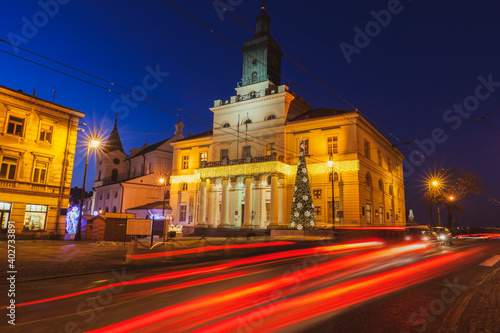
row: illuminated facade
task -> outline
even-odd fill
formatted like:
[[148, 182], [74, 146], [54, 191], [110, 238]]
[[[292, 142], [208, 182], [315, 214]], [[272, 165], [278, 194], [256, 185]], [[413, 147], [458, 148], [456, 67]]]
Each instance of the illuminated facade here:
[[[170, 205], [174, 211], [174, 224], [202, 227], [275, 228], [288, 226], [299, 150], [299, 140], [304, 140], [318, 229], [333, 226], [332, 201], [335, 206], [335, 226], [381, 226], [405, 224], [404, 188], [402, 169], [403, 155], [358, 112], [327, 109], [311, 109], [311, 105], [286, 86], [279, 84], [281, 50], [270, 35], [269, 18], [264, 11], [257, 18], [257, 34], [243, 45], [246, 53], [243, 58], [243, 77], [236, 89], [236, 95], [224, 101], [216, 100], [211, 110], [214, 114], [213, 130], [174, 142]], [[332, 177], [334, 181], [334, 191], [332, 200]], [[332, 167], [327, 163], [333, 159]]]
[[167, 203], [167, 210], [169, 210], [168, 201], [169, 187], [166, 183], [163, 187], [159, 183], [159, 179], [166, 176], [171, 172], [172, 158], [172, 142], [183, 138], [183, 122], [176, 123], [174, 136], [154, 144], [136, 148], [130, 150], [130, 155], [125, 154], [119, 135], [115, 119], [115, 125], [107, 140], [106, 144], [97, 157], [96, 173], [94, 183], [94, 209], [98, 212], [122, 213], [133, 211], [140, 218], [145, 218], [149, 213], [147, 207], [151, 206], [156, 211], [162, 208], [164, 197]]
[[68, 206], [76, 143], [78, 122], [85, 114], [79, 111], [56, 104], [19, 91], [0, 86], [0, 218], [2, 235], [6, 236], [8, 220], [15, 223], [16, 238], [63, 238], [65, 234], [65, 217]]

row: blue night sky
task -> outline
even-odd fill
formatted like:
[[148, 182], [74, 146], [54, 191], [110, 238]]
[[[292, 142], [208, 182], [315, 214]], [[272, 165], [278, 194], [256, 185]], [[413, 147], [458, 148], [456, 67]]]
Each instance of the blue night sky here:
[[[413, 208], [419, 222], [428, 223], [429, 213], [421, 199], [424, 191], [423, 180], [427, 173], [453, 166], [478, 173], [485, 186], [483, 194], [463, 202], [467, 215], [457, 215], [460, 225], [499, 225], [500, 202], [500, 110], [494, 108], [500, 104], [500, 47], [498, 41], [500, 5], [497, 1], [478, 0], [461, 1], [385, 1], [304, 1], [269, 0], [267, 5], [272, 34], [284, 52], [340, 94], [377, 124], [379, 130], [395, 144], [400, 143], [388, 133], [409, 144], [397, 147], [408, 157], [423, 163], [405, 174], [407, 209]], [[0, 16], [1, 39], [131, 89], [137, 86], [144, 87], [144, 79], [150, 71], [160, 72], [156, 80], [147, 81], [149, 96], [210, 120], [213, 100], [230, 98], [241, 76], [241, 52], [185, 15], [165, 1], [97, 0], [42, 0], [38, 1], [5, 1]], [[53, 89], [57, 87], [55, 102], [85, 112], [87, 124], [101, 125], [109, 133], [115, 111], [121, 112], [118, 126], [125, 150], [159, 141], [172, 135], [177, 119], [190, 124], [191, 135], [212, 128], [211, 121], [197, 118], [197, 122], [184, 119], [181, 112], [153, 101], [173, 114], [143, 104], [122, 101], [119, 95], [1, 52], [0, 57], [1, 85], [31, 93], [36, 89], [38, 97], [52, 101]], [[212, 1], [171, 1], [239, 47], [254, 35], [247, 27], [227, 13], [221, 14]], [[289, 80], [288, 85], [316, 107], [353, 109], [284, 56], [281, 74]], [[261, 0], [219, 0], [244, 22], [254, 28], [254, 21], [260, 10]], [[0, 43], [0, 50], [18, 55], [125, 94], [130, 92]], [[435, 129], [443, 129], [481, 117], [491, 111], [485, 119], [447, 131], [445, 141], [429, 146], [429, 137]], [[82, 186], [84, 165], [84, 147], [79, 143], [73, 185]], [[383, 25], [373, 25], [375, 13], [389, 8], [393, 12]], [[462, 103], [470, 103], [462, 114], [446, 110]], [[95, 161], [91, 158], [87, 186], [91, 186], [94, 176]], [[420, 142], [427, 142], [423, 159], [416, 151], [420, 149], [415, 140], [424, 137]], [[367, 29], [372, 37], [355, 39], [357, 31]], [[349, 63], [340, 46], [351, 49]], [[295, 83], [319, 100], [300, 90], [290, 82]], [[490, 81], [487, 87], [478, 88], [482, 81]]]

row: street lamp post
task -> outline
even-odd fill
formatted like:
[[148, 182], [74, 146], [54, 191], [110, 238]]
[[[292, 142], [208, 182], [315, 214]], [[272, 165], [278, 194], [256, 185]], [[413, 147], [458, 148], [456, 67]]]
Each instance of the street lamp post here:
[[160, 187], [161, 185], [163, 189], [163, 205], [162, 214], [164, 221], [164, 227], [163, 238], [163, 242], [165, 242], [165, 233], [167, 233], [167, 242], [168, 240], [168, 223], [166, 223], [167, 220], [165, 216], [165, 193], [166, 179], [162, 177], [159, 180]]
[[332, 229], [335, 229], [335, 209], [334, 190], [334, 170], [333, 166], [334, 166], [333, 158], [328, 161], [328, 165], [332, 168], [331, 176], [332, 175], [331, 185], [332, 193], [332, 199], [331, 203], [332, 207]]
[[452, 224], [453, 220], [453, 206], [455, 198], [453, 195], [451, 195], [447, 198], [450, 202], [449, 209], [448, 222], [447, 226], [452, 232], [453, 235], [454, 233], [454, 228]]
[[[435, 199], [435, 193], [439, 184], [440, 183], [436, 180], [434, 180], [430, 182], [430, 190], [429, 188], [430, 194], [430, 210], [431, 226], [434, 226], [433, 217], [433, 207]], [[441, 226], [441, 223], [439, 211], [439, 206], [437, 206], [439, 226]]]
[[87, 173], [89, 156], [90, 148], [98, 148], [100, 143], [97, 139], [96, 130], [92, 129], [91, 133], [87, 147], [86, 159], [84, 175], [83, 183], [80, 201], [77, 228], [74, 240], [77, 241], [81, 241], [81, 223], [83, 206], [83, 202], [85, 198], [85, 189]]

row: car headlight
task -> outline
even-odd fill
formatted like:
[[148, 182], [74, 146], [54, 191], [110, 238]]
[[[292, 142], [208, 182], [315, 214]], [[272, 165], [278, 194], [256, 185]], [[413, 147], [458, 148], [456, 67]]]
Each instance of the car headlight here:
[[444, 235], [440, 235], [437, 237], [441, 240], [445, 240], [446, 238], [446, 236]]
[[411, 238], [410, 236], [406, 236], [405, 239], [406, 240], [408, 241], [412, 239]]
[[422, 239], [422, 240], [427, 241], [428, 239], [428, 237], [427, 236], [423, 236]]

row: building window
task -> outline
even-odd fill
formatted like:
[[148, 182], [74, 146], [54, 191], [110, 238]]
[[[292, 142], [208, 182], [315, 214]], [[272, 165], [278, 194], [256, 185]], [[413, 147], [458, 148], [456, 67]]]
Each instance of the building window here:
[[112, 172], [111, 177], [111, 181], [112, 181], [116, 182], [118, 178], [118, 171], [117, 169], [113, 169]]
[[[339, 176], [337, 172], [335, 172], [334, 175], [334, 181], [339, 181]], [[332, 182], [332, 174], [330, 171], [329, 176], [329, 182]]]
[[99, 198], [99, 200], [102, 200], [103, 196], [102, 198], [102, 193], [100, 193]]
[[361, 208], [362, 212], [362, 216], [365, 216], [365, 208], [363, 205]]
[[109, 199], [110, 197], [110, 192], [107, 192], [106, 199]]
[[391, 158], [388, 158], [388, 171], [391, 172], [392, 172], [392, 163]]
[[101, 169], [98, 174], [98, 179], [96, 180], [100, 181], [101, 179], [102, 173]]
[[[332, 221], [332, 212], [333, 214], [332, 205], [332, 201], [328, 201], [328, 220], [331, 221]], [[337, 212], [335, 220], [338, 221], [339, 221], [339, 212], [338, 214], [340, 207], [340, 203], [339, 201], [335, 201], [335, 211]]]
[[40, 129], [40, 133], [39, 140], [42, 142], [51, 143], [52, 139], [53, 126], [51, 126], [46, 124], [42, 124]]
[[8, 157], [3, 155], [2, 162], [0, 169], [0, 179], [16, 180], [15, 179], [17, 166], [18, 162], [17, 158]]
[[220, 160], [222, 161], [229, 158], [229, 149], [221, 149], [220, 152]]
[[255, 98], [257, 95], [255, 90], [251, 90], [253, 91], [250, 91], [249, 96], [251, 98]]
[[135, 177], [135, 168], [134, 166], [131, 170], [131, 176], [134, 177]]
[[366, 174], [366, 177], [365, 182], [367, 186], [372, 187], [372, 180], [371, 175], [368, 171]]
[[248, 118], [243, 122], [243, 125], [250, 124], [252, 123], [252, 120]]
[[393, 185], [389, 185], [389, 194], [392, 195], [393, 195]]
[[379, 183], [378, 181], [379, 186], [379, 190], [383, 192], [384, 191], [384, 187], [382, 179], [379, 179]]
[[45, 205], [27, 204], [26, 207], [23, 228], [23, 230], [36, 231], [40, 231], [45, 230], [47, 211], [48, 206]]
[[10, 134], [18, 136], [23, 136], [24, 120], [24, 119], [12, 116], [9, 116], [9, 119], [7, 129], [7, 133]]
[[186, 221], [187, 211], [187, 206], [185, 205], [181, 205], [180, 207], [180, 211], [179, 220], [180, 222], [184, 222]]
[[321, 206], [315, 206], [314, 208], [316, 216], [320, 216], [321, 214]]
[[372, 223], [371, 209], [371, 205], [372, 204], [368, 203], [366, 205], [366, 213], [367, 223], [370, 224]]
[[36, 183], [42, 183], [42, 184], [46, 182], [47, 167], [47, 163], [40, 162], [36, 161], [33, 175], [33, 182]]
[[118, 191], [115, 191], [114, 194], [114, 198], [117, 198], [118, 196]]
[[148, 164], [148, 166], [147, 173], [150, 174], [152, 173], [152, 165], [150, 161]]
[[[309, 149], [309, 141], [308, 139], [304, 139], [303, 141], [302, 139], [302, 142], [304, 146], [304, 154], [305, 156], [309, 156], [309, 152], [308, 147]], [[301, 141], [299, 138], [298, 143], [299, 149], [300, 147]]]
[[[113, 161], [114, 164], [117, 165], [121, 162], [120, 161], [118, 158], [114, 158]], [[101, 163], [99, 164], [102, 164], [102, 160]]]
[[266, 221], [269, 222], [270, 222], [271, 218], [271, 204], [269, 203], [267, 203], [265, 204], [266, 208]]
[[182, 188], [181, 186], [182, 190], [183, 191], [189, 190], [188, 189], [188, 184], [186, 183], [182, 183]]
[[265, 147], [265, 155], [268, 156], [272, 155], [274, 153], [275, 145], [274, 143], [267, 143]]
[[202, 152], [204, 153], [200, 153], [200, 163], [203, 162], [207, 162], [208, 158], [208, 153], [206, 152]]
[[313, 195], [315, 199], [320, 199], [322, 194], [322, 190], [313, 190]]
[[230, 127], [230, 124], [226, 122], [224, 123], [223, 123], [221, 127], [223, 128], [227, 128]]
[[384, 215], [383, 207], [381, 206], [379, 206], [379, 220], [380, 224], [383, 224], [384, 223], [383, 219]]
[[105, 213], [109, 212], [109, 208], [107, 207], [105, 207]]
[[115, 213], [117, 212], [117, 210], [116, 206], [113, 206], [112, 212]]
[[381, 152], [379, 151], [377, 151], [378, 164], [381, 166], [382, 166], [382, 161]]
[[328, 137], [327, 139], [328, 155], [332, 156], [334, 154], [338, 154], [338, 140], [337, 136], [332, 136], [334, 137]]
[[11, 209], [12, 205], [11, 203], [4, 202], [0, 202], [0, 214], [1, 228], [4, 229], [8, 229], [8, 225], [10, 214]]
[[365, 139], [364, 142], [364, 155], [369, 159], [371, 158], [370, 143], [370, 142]]
[[189, 167], [189, 155], [183, 155], [182, 158], [182, 169], [188, 169]]
[[268, 115], [265, 120], [271, 120], [276, 119], [276, 116], [273, 114], [269, 115]]
[[242, 149], [242, 158], [244, 158], [244, 159], [248, 157], [251, 157], [251, 146], [243, 146]]
[[252, 73], [252, 83], [256, 83], [257, 81], [257, 73], [256, 71]]

